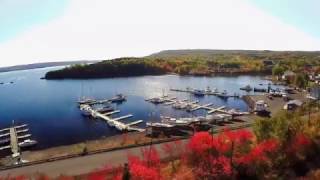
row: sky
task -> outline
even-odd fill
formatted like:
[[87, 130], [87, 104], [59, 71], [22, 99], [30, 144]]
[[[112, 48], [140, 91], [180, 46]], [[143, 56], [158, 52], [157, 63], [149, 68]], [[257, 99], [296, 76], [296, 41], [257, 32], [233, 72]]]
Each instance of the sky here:
[[98, 60], [129, 56], [145, 56], [162, 50], [175, 49], [236, 49], [277, 50], [320, 50], [320, 25], [319, 21], [320, 13], [317, 9], [320, 5], [320, 1], [316, 0], [187, 0], [22, 0], [0, 0], [0, 67], [22, 64], [44, 62], [78, 60]]

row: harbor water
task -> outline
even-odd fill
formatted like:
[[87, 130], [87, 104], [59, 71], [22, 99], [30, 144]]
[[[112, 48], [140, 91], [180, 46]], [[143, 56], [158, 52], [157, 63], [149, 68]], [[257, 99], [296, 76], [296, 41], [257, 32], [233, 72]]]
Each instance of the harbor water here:
[[[133, 118], [122, 120], [125, 122], [129, 122], [137, 120], [154, 121], [159, 121], [160, 115], [176, 117], [185, 117], [205, 115], [206, 111], [202, 110], [191, 113], [181, 110], [176, 110], [171, 107], [159, 104], [158, 106], [144, 100], [147, 98], [168, 94], [180, 99], [199, 100], [200, 104], [213, 103], [213, 107], [225, 106], [229, 108], [235, 108], [243, 111], [247, 111], [248, 107], [242, 99], [236, 98], [223, 99], [213, 96], [196, 97], [187, 93], [169, 91], [170, 88], [184, 89], [187, 87], [203, 89], [207, 87], [216, 88], [220, 91], [226, 90], [230, 94], [237, 94], [244, 95], [248, 93], [238, 89], [249, 84], [253, 87], [267, 88], [268, 81], [259, 76], [214, 77], [200, 77], [169, 75], [120, 78], [99, 79], [89, 80], [41, 80], [47, 71], [62, 68], [60, 67], [49, 68], [1, 73], [0, 74], [0, 82], [5, 83], [0, 85], [0, 128], [5, 128], [11, 125], [13, 120], [18, 124], [28, 124], [32, 138], [38, 141], [37, 149], [41, 149], [60, 145], [64, 145], [111, 136], [121, 133], [114, 128], [107, 125], [104, 121], [89, 119], [82, 116], [77, 103], [80, 97], [84, 96], [97, 99], [103, 99], [110, 98], [119, 93], [121, 93], [127, 96], [127, 101], [120, 104], [113, 104], [114, 108], [122, 111], [114, 117], [130, 114], [134, 114]], [[144, 127], [146, 123], [141, 123], [140, 127]]]

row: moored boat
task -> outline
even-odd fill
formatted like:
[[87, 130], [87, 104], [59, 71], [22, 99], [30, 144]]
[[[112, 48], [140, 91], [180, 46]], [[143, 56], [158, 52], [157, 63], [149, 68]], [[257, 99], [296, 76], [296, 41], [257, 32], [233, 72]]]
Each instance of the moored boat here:
[[37, 144], [37, 141], [29, 139], [27, 139], [22, 142], [18, 143], [19, 146], [23, 148], [24, 147], [28, 147], [33, 146]]
[[239, 90], [247, 91], [248, 92], [252, 91], [252, 87], [249, 85], [248, 85], [244, 87], [239, 88], [241, 89]]
[[110, 99], [110, 102], [121, 102], [126, 101], [126, 96], [125, 96], [122, 94], [117, 94], [116, 96]]
[[196, 89], [194, 91], [193, 89], [193, 94], [196, 96], [204, 96], [205, 95], [205, 91], [204, 90], [200, 90]]

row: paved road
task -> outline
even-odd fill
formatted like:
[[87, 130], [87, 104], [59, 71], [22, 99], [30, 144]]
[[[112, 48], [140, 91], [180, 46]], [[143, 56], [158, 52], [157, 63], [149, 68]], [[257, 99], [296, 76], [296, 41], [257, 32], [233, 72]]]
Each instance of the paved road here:
[[[141, 156], [141, 147], [136, 148], [132, 148], [128, 149], [102, 153], [80, 157], [62, 160], [40, 164], [29, 166], [22, 167], [8, 170], [0, 171], [0, 177], [23, 175], [28, 175], [33, 174], [39, 172], [44, 173], [51, 177], [56, 177], [62, 174], [67, 175], [76, 175], [88, 173], [94, 170], [96, 170], [107, 165], [114, 166], [122, 165], [127, 162], [127, 157], [128, 153], [135, 155]], [[158, 150], [161, 158], [165, 158], [165, 156], [161, 149], [161, 144], [152, 145]], [[187, 140], [183, 140], [182, 142], [186, 143]]]

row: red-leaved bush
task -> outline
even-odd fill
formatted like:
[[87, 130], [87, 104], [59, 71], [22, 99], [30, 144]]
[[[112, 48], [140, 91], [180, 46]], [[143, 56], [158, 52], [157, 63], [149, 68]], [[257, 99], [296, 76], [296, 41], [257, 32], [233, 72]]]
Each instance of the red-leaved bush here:
[[156, 149], [152, 147], [148, 148], [144, 148], [141, 150], [142, 154], [142, 159], [141, 159], [136, 156], [129, 156], [128, 160], [129, 162], [129, 169], [132, 180], [157, 180], [161, 179], [160, 170], [160, 159], [158, 153]]
[[294, 137], [288, 146], [287, 152], [292, 154], [299, 153], [307, 149], [311, 144], [311, 140], [305, 135], [301, 133], [294, 136]]

